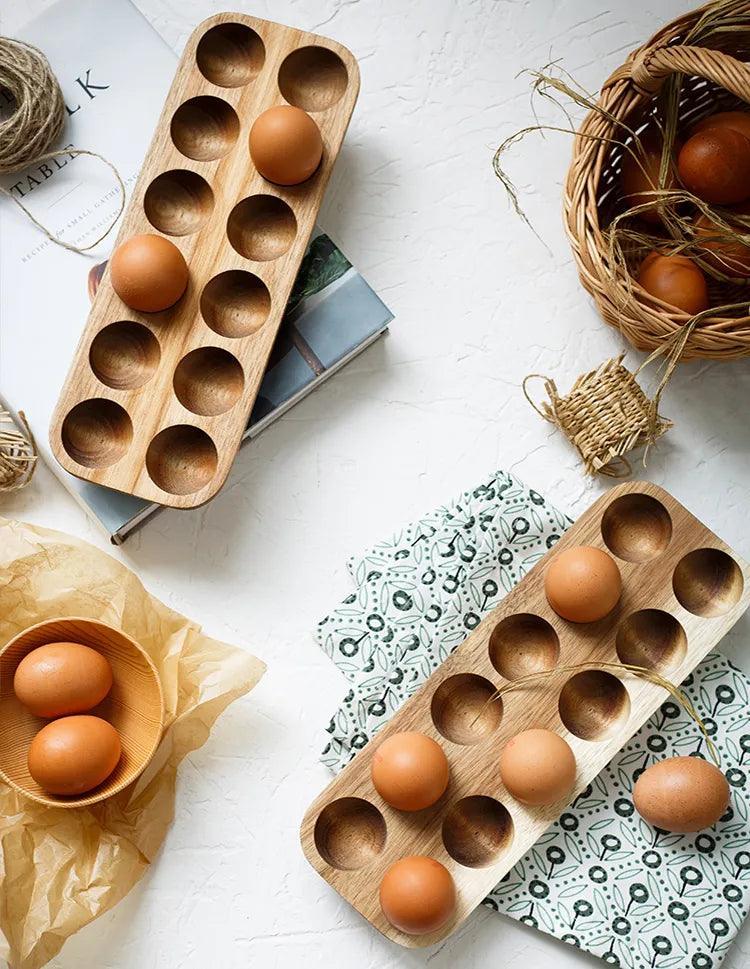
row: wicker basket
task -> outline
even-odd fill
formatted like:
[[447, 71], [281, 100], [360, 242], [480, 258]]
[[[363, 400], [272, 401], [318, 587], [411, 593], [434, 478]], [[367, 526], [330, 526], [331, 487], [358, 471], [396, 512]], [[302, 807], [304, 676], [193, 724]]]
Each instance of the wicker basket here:
[[[647, 44], [629, 54], [626, 62], [604, 83], [598, 104], [613, 117], [639, 130], [654, 109], [654, 97], [670, 74], [683, 73], [678, 125], [682, 129], [709, 113], [744, 106], [750, 96], [750, 30], [750, 3], [745, 0], [723, 0], [689, 13], [661, 29]], [[605, 230], [622, 204], [620, 198], [620, 172], [624, 148], [599, 139], [623, 139], [623, 128], [595, 110], [585, 118], [574, 143], [573, 160], [566, 180], [564, 204], [566, 230], [571, 241], [582, 284], [591, 293], [605, 321], [620, 330], [636, 349], [653, 351], [661, 347], [683, 327], [689, 317], [648, 295], [636, 282], [625, 279], [622, 270], [611, 267]], [[701, 322], [690, 334], [682, 358], [732, 359], [750, 354], [750, 315], [728, 317], [713, 316]], [[682, 44], [682, 40], [707, 11], [720, 9], [723, 17], [748, 17], [748, 28], [729, 32], [706, 31], [699, 46]], [[738, 300], [738, 286], [717, 282], [712, 285], [712, 304], [719, 306]], [[750, 300], [750, 285], [745, 285], [739, 298]]]

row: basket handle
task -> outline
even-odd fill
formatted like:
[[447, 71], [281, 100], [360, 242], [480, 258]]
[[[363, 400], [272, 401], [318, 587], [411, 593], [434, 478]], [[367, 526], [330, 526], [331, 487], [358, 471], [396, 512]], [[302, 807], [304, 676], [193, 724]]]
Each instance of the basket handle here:
[[636, 53], [630, 67], [630, 76], [635, 86], [644, 93], [651, 95], [657, 92], [668, 77], [676, 72], [702, 77], [717, 84], [744, 101], [750, 101], [750, 67], [724, 52], [701, 47], [684, 45], [645, 48]]

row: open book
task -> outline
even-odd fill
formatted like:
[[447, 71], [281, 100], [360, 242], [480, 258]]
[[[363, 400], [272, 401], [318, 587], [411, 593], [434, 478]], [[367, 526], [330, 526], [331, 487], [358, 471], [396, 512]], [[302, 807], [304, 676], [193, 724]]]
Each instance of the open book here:
[[[161, 506], [72, 477], [57, 464], [47, 443], [49, 421], [89, 310], [89, 297], [94, 294], [116, 232], [84, 257], [51, 243], [12, 202], [0, 204], [0, 395], [11, 413], [24, 409], [42, 457], [75, 498], [118, 544]], [[63, 88], [68, 113], [61, 147], [72, 146], [98, 151], [116, 165], [129, 193], [133, 186], [176, 67], [176, 55], [128, 0], [61, 0], [26, 26], [19, 36], [44, 50]], [[319, 229], [314, 232], [291, 295], [244, 438], [252, 438], [382, 334], [393, 315], [327, 235]], [[119, 197], [112, 173], [100, 160], [87, 157], [64, 156], [1, 180], [3, 185], [55, 234], [81, 247], [97, 239], [118, 211]]]

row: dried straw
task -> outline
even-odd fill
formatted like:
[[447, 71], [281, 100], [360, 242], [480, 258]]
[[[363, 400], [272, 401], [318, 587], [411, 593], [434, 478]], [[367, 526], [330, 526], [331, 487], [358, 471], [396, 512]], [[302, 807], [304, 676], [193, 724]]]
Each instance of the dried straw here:
[[[565, 182], [564, 207], [565, 223], [583, 286], [592, 294], [605, 321], [621, 331], [636, 349], [669, 353], [668, 370], [680, 360], [696, 357], [730, 359], [750, 354], [750, 291], [747, 283], [734, 278], [729, 265], [723, 273], [714, 249], [710, 263], [704, 257], [704, 242], [732, 242], [750, 246], [750, 217], [711, 207], [685, 191], [668, 191], [665, 187], [677, 131], [718, 110], [746, 108], [750, 96], [750, 0], [716, 0], [664, 26], [650, 41], [630, 54], [625, 63], [606, 81], [598, 98], [583, 91], [570, 76], [553, 65], [532, 74], [533, 93], [557, 105], [569, 117], [558, 97], [563, 96], [588, 112], [577, 132], [573, 127], [535, 125], [507, 138], [495, 153], [494, 168], [518, 212], [523, 215], [515, 190], [503, 167], [503, 154], [530, 131], [551, 130], [574, 134], [573, 160]], [[693, 318], [649, 295], [632, 278], [646, 251], [666, 248], [671, 252], [681, 252], [696, 260], [711, 279], [712, 310]], [[660, 130], [663, 140], [659, 187], [653, 194], [665, 228], [654, 232], [634, 217], [654, 203], [628, 207], [620, 194], [620, 175], [623, 159], [627, 153], [643, 168], [639, 135], [648, 128]], [[694, 215], [705, 214], [716, 224], [716, 234], [695, 239]]]
[[476, 723], [488, 705], [495, 702], [507, 693], [535, 684], [559, 673], [578, 672], [592, 670], [608, 670], [618, 672], [628, 672], [666, 690], [697, 724], [706, 742], [709, 752], [717, 767], [721, 768], [719, 754], [708, 734], [705, 724], [694, 705], [679, 686], [655, 671], [638, 665], [608, 662], [586, 662], [578, 664], [569, 664], [556, 667], [552, 670], [534, 673], [523, 676], [498, 688], [486, 702], [473, 722]]
[[[747, 288], [704, 260], [693, 233], [693, 215], [708, 214], [717, 224], [721, 240], [750, 244], [749, 225], [710, 207], [686, 192], [667, 193], [664, 188], [677, 129], [686, 130], [699, 119], [718, 110], [746, 108], [750, 97], [750, 7], [748, 0], [717, 0], [666, 25], [651, 40], [629, 55], [625, 63], [606, 81], [594, 109], [590, 110], [579, 130], [565, 187], [564, 205], [566, 226], [584, 286], [593, 296], [605, 320], [621, 331], [637, 349], [668, 353], [669, 365], [693, 357], [731, 359], [750, 354], [750, 317]], [[625, 231], [635, 211], [623, 211], [618, 186], [624, 152], [601, 146], [601, 138], [623, 138], [624, 131], [641, 131], [644, 125], [657, 126], [664, 136], [659, 197], [665, 234], [643, 232], [641, 240]], [[680, 251], [696, 259], [711, 278], [712, 311], [693, 318], [649, 296], [631, 277], [647, 249], [664, 247], [666, 241], [670, 251]]]
[[83, 253], [97, 246], [109, 233], [121, 215], [125, 204], [125, 186], [115, 166], [99, 153], [78, 148], [52, 149], [63, 129], [65, 118], [65, 107], [61, 88], [44, 54], [33, 45], [6, 37], [0, 37], [0, 89], [7, 93], [14, 106], [12, 113], [0, 123], [0, 175], [12, 174], [59, 156], [88, 156], [100, 159], [111, 169], [119, 186], [120, 202], [118, 211], [105, 231], [90, 245], [78, 247], [55, 236], [43, 224], [39, 222], [25, 205], [8, 190], [0, 185], [0, 194], [14, 201], [34, 224], [53, 242], [68, 250]]
[[32, 479], [37, 463], [38, 455], [33, 435], [23, 412], [19, 412], [19, 418], [28, 437], [20, 432], [8, 412], [0, 408], [0, 494], [19, 490], [27, 485]]

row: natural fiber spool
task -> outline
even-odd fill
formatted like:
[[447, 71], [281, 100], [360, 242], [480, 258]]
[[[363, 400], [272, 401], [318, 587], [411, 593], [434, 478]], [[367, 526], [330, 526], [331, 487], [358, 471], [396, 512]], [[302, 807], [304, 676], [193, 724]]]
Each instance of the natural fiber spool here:
[[86, 155], [100, 159], [111, 169], [118, 183], [121, 198], [119, 208], [106, 230], [91, 244], [81, 247], [70, 244], [55, 236], [37, 220], [28, 208], [8, 190], [0, 185], [0, 194], [14, 201], [34, 224], [53, 242], [71, 251], [83, 253], [97, 246], [109, 233], [121, 215], [125, 204], [125, 188], [119, 173], [113, 164], [97, 152], [69, 147], [62, 150], [53, 149], [63, 129], [65, 118], [65, 104], [59, 83], [43, 53], [33, 45], [7, 37], [0, 37], [0, 88], [13, 105], [13, 110], [0, 124], [0, 175], [16, 174], [28, 167], [63, 155], [70, 156]]
[[35, 471], [38, 457], [34, 439], [23, 412], [18, 415], [28, 437], [19, 431], [8, 412], [0, 407], [0, 494], [19, 490], [27, 485], [31, 480]]

